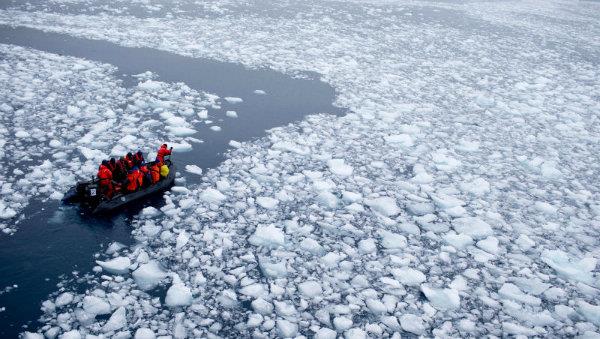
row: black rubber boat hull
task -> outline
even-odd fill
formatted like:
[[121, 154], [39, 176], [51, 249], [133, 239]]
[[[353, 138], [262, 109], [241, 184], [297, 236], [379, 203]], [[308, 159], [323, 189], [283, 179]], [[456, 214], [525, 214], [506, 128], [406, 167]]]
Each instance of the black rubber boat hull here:
[[168, 176], [156, 184], [136, 192], [123, 195], [117, 195], [110, 200], [100, 202], [97, 207], [93, 209], [92, 214], [98, 214], [110, 212], [120, 208], [134, 201], [136, 201], [148, 196], [168, 190], [174, 183], [176, 170], [175, 165], [171, 165]]

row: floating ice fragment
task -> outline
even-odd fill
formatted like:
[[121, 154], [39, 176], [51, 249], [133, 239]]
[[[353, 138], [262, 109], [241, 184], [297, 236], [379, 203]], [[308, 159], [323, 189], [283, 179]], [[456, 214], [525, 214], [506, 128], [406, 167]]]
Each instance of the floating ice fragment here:
[[228, 110], [230, 111], [226, 111], [226, 116], [232, 118], [237, 118], [238, 116], [236, 111]]
[[461, 250], [473, 244], [473, 238], [470, 236], [462, 233], [458, 234], [454, 231], [450, 231], [443, 236], [444, 241], [457, 249]]
[[55, 303], [56, 307], [61, 307], [71, 303], [72, 302], [74, 298], [73, 294], [68, 292], [64, 292], [57, 297]]
[[331, 208], [335, 208], [338, 204], [338, 197], [333, 194], [327, 191], [323, 191], [318, 194], [316, 198], [317, 202], [319, 202], [321, 205], [331, 209]]
[[169, 307], [179, 307], [188, 306], [192, 304], [193, 298], [191, 290], [185, 285], [177, 275], [173, 275], [173, 283], [167, 291], [165, 300], [165, 304]]
[[433, 307], [441, 311], [452, 310], [460, 307], [460, 297], [457, 290], [451, 289], [439, 289], [430, 287], [425, 284], [421, 284], [421, 290], [425, 295], [430, 302]]
[[158, 262], [154, 260], [150, 260], [148, 263], [140, 265], [132, 274], [133, 278], [140, 289], [144, 290], [148, 290], [152, 289], [158, 285], [162, 279], [164, 279], [167, 275], [160, 266]]
[[78, 330], [73, 330], [66, 332], [59, 336], [59, 339], [81, 339], [82, 337], [82, 336]]
[[256, 229], [254, 233], [249, 239], [250, 243], [256, 246], [261, 246], [270, 247], [274, 248], [279, 246], [283, 246], [285, 242], [285, 237], [284, 232], [280, 229], [274, 226], [270, 225], [259, 225]]
[[458, 234], [459, 233], [465, 234], [477, 239], [486, 237], [492, 235], [493, 233], [491, 226], [479, 218], [477, 217], [463, 217], [452, 220], [452, 225]]
[[400, 213], [400, 208], [396, 204], [396, 200], [391, 197], [380, 197], [373, 199], [365, 199], [365, 204], [371, 208], [372, 210], [385, 216], [390, 217], [396, 215]]
[[298, 331], [298, 325], [287, 320], [282, 319], [278, 319], [277, 321], [277, 325], [278, 333], [281, 337], [286, 338], [291, 338], [295, 337]]
[[413, 333], [417, 335], [422, 335], [425, 330], [425, 326], [424, 326], [422, 318], [416, 315], [412, 314], [403, 314], [400, 318], [400, 323], [403, 330]]
[[279, 200], [269, 197], [257, 197], [256, 200], [257, 203], [262, 207], [266, 209], [273, 209], [278, 205], [279, 201]]
[[390, 271], [398, 281], [405, 285], [410, 286], [418, 286], [426, 280], [426, 276], [419, 270], [408, 267], [404, 267], [400, 268], [395, 268]]
[[358, 247], [359, 251], [364, 254], [376, 252], [377, 248], [374, 239], [370, 238], [366, 239], [364, 239], [360, 241], [359, 240]]
[[224, 195], [219, 191], [212, 188], [206, 188], [200, 195], [200, 199], [206, 202], [211, 203], [217, 204], [221, 202], [226, 199], [226, 196]]
[[314, 338], [317, 339], [336, 339], [337, 337], [337, 332], [329, 328], [322, 327], [316, 332]]
[[161, 89], [162, 85], [162, 83], [158, 81], [149, 80], [145, 80], [147, 81], [142, 82], [137, 85], [138, 88], [143, 90], [153, 92]]
[[233, 104], [244, 102], [242, 101], [244, 100], [238, 97], [224, 97], [224, 98], [228, 103]]
[[345, 164], [344, 159], [329, 159], [328, 164], [329, 168], [332, 173], [339, 176], [344, 177], [350, 176], [353, 172], [353, 168], [349, 165]]
[[134, 339], [155, 339], [156, 337], [154, 331], [148, 328], [138, 328], [135, 333], [134, 335]]
[[129, 272], [129, 267], [132, 263], [128, 257], [117, 257], [107, 261], [96, 261], [96, 263], [102, 267], [106, 271], [113, 274], [125, 274]]
[[298, 288], [301, 294], [306, 298], [313, 298], [322, 294], [322, 288], [320, 284], [316, 281], [306, 281], [299, 284]]
[[577, 302], [578, 309], [577, 307], [577, 312], [583, 316], [586, 319], [597, 326], [600, 326], [600, 306], [590, 304], [582, 300]]
[[126, 310], [125, 307], [121, 306], [114, 312], [101, 329], [105, 332], [115, 331], [127, 326]]
[[491, 254], [497, 255], [499, 252], [499, 242], [497, 238], [492, 236], [488, 236], [488, 237], [482, 240], [478, 241], [476, 245], [478, 247]]
[[413, 146], [414, 142], [411, 136], [407, 134], [398, 134], [396, 135], [391, 135], [384, 137], [385, 141], [388, 143], [399, 146], [404, 148]]
[[84, 297], [82, 305], [84, 311], [92, 316], [108, 314], [110, 313], [111, 308], [109, 303], [103, 299], [96, 296], [90, 295]]
[[569, 255], [561, 250], [543, 250], [541, 257], [542, 261], [543, 261], [555, 270], [560, 275], [568, 279], [582, 282], [586, 284], [593, 284], [595, 280], [592, 272], [595, 268], [596, 264], [596, 259], [591, 257], [579, 260], [570, 258]]
[[190, 173], [198, 175], [202, 175], [203, 171], [201, 170], [203, 169], [196, 165], [186, 165], [185, 168], [186, 171]]
[[506, 283], [498, 290], [498, 294], [503, 297], [507, 298], [523, 303], [531, 305], [536, 306], [541, 304], [541, 300], [539, 298], [525, 294], [515, 285], [510, 283]]
[[267, 93], [263, 90], [257, 89], [258, 90], [254, 90], [254, 93], [258, 95], [264, 95]]
[[384, 248], [391, 249], [398, 249], [406, 247], [407, 243], [407, 240], [405, 236], [396, 233], [388, 232], [390, 231], [380, 230], [379, 234], [381, 238], [381, 244]]

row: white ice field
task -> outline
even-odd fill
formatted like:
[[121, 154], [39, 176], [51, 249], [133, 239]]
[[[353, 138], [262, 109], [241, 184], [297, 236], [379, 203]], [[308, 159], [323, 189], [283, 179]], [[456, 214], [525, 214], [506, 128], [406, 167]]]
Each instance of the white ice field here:
[[[102, 257], [85, 295], [63, 290], [43, 304], [45, 326], [38, 331], [47, 337], [82, 338], [93, 335], [118, 338], [193, 337], [291, 337], [346, 338], [418, 336], [431, 337], [531, 336], [600, 338], [600, 278], [597, 261], [600, 256], [600, 3], [592, 2], [519, 1], [451, 3], [390, 1], [274, 3], [255, 11], [256, 3], [226, 1], [215, 4], [209, 16], [195, 17], [176, 11], [150, 18], [111, 14], [80, 15], [39, 11], [1, 10], [0, 22], [245, 64], [250, 67], [268, 67], [292, 74], [302, 71], [317, 71], [337, 92], [336, 103], [352, 111], [344, 118], [316, 114], [299, 123], [271, 130], [266, 137], [249, 143], [231, 143], [236, 147], [219, 167], [204, 172], [202, 185], [179, 189], [166, 196], [167, 205], [160, 210], [146, 208], [134, 222], [137, 244], [129, 249], [116, 246]], [[98, 158], [116, 151], [98, 121], [112, 120], [136, 140], [170, 139], [185, 145], [193, 145], [186, 135], [196, 119], [206, 118], [201, 108], [219, 104], [216, 96], [190, 91], [181, 84], [167, 84], [145, 79], [134, 91], [121, 88], [110, 66], [3, 45], [0, 71], [4, 154], [48, 170], [73, 172], [83, 165], [90, 174]], [[65, 190], [72, 181], [41, 183], [36, 174], [3, 167], [2, 217], [20, 212], [30, 196]], [[143, 105], [151, 105], [172, 128], [158, 138], [150, 125], [135, 136], [134, 121], [153, 111]], [[51, 75], [74, 85], [70, 90], [43, 82]], [[43, 162], [36, 157], [46, 152], [60, 155]], [[183, 175], [199, 175], [200, 164]], [[140, 6], [155, 6], [151, 0]]]

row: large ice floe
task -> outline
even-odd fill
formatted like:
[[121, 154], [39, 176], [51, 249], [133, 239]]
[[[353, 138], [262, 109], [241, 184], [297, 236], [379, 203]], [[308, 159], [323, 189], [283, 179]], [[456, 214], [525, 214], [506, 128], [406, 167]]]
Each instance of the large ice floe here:
[[[143, 19], [128, 15], [70, 15], [47, 12], [0, 10], [0, 22], [114, 41], [133, 46], [148, 46], [184, 54], [238, 62], [254, 67], [269, 67], [286, 72], [316, 71], [338, 91], [337, 103], [352, 110], [343, 118], [317, 114], [295, 124], [270, 130], [266, 138], [238, 144], [219, 167], [204, 172], [203, 183], [180, 194], [167, 194], [161, 210], [146, 210], [134, 221], [136, 244], [99, 260], [98, 274], [90, 278], [90, 287], [84, 294], [58, 295], [44, 302], [45, 315], [39, 333], [76, 337], [88, 334], [121, 337], [281, 337], [356, 338], [409, 335], [438, 336], [483, 336], [600, 337], [600, 287], [597, 260], [600, 255], [600, 151], [599, 4], [591, 2], [470, 2], [463, 4], [378, 1], [365, 3], [311, 2], [307, 4], [271, 3], [272, 11], [255, 11], [251, 5], [230, 1], [217, 4], [229, 14], [197, 16], [177, 12]], [[177, 128], [171, 131], [183, 136], [188, 130]]]

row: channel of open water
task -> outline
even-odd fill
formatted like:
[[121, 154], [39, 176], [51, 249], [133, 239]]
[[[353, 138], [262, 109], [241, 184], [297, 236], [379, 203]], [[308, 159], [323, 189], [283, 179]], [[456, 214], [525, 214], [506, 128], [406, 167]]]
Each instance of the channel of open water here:
[[[111, 64], [118, 67], [118, 75], [129, 88], [138, 82], [132, 75], [150, 71], [158, 75], [158, 80], [166, 82], [184, 82], [191, 88], [216, 94], [222, 97], [230, 96], [243, 98], [243, 102], [232, 105], [223, 100], [220, 117], [227, 110], [237, 110], [238, 119], [222, 119], [216, 123], [223, 128], [221, 132], [210, 131], [208, 126], [199, 130], [197, 137], [205, 141], [201, 144], [195, 144], [192, 152], [177, 154], [175, 161], [180, 171], [187, 164], [196, 164], [204, 169], [217, 166], [224, 158], [230, 140], [244, 141], [265, 135], [265, 130], [299, 120], [308, 114], [323, 113], [342, 115], [346, 111], [332, 105], [336, 94], [331, 87], [318, 80], [316, 74], [307, 73], [301, 78], [294, 78], [268, 69], [252, 70], [238, 64], [182, 56], [154, 49], [125, 47], [104, 41], [84, 39], [62, 34], [44, 32], [29, 28], [0, 26], [0, 43], [14, 44], [53, 53], [78, 57]], [[12, 236], [0, 236], [0, 289], [14, 285], [18, 287], [0, 295], [0, 306], [7, 309], [0, 313], [0, 338], [13, 338], [26, 329], [34, 329], [40, 325], [36, 320], [41, 316], [40, 303], [60, 288], [61, 282], [68, 280], [70, 284], [77, 284], [77, 278], [91, 273], [94, 265], [94, 255], [115, 240], [130, 246], [134, 241], [131, 236], [131, 219], [144, 207], [150, 205], [160, 208], [163, 200], [159, 197], [108, 216], [92, 217], [84, 214], [76, 207], [54, 202], [33, 201], [23, 214], [27, 217], [19, 222], [18, 231]], [[186, 176], [187, 185], [199, 183], [199, 176]], [[257, 95], [252, 92], [257, 89], [264, 90], [268, 95]]]

